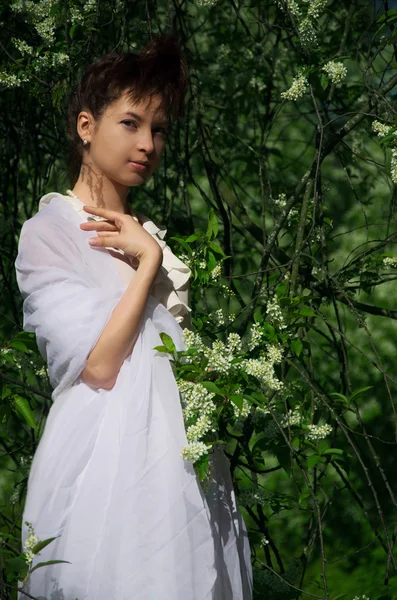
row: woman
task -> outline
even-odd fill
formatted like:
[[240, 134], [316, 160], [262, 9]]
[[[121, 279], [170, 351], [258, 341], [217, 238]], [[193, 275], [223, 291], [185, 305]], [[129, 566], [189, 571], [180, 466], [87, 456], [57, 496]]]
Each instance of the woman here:
[[81, 79], [69, 106], [68, 132], [72, 142], [71, 176], [74, 190], [46, 194], [40, 201], [38, 213], [23, 224], [16, 263], [17, 281], [24, 300], [24, 330], [35, 332], [40, 352], [48, 363], [53, 402], [31, 467], [23, 519], [22, 542], [28, 537], [27, 521], [40, 539], [57, 537], [34, 558], [32, 565], [49, 560], [68, 561], [35, 569], [23, 590], [36, 597], [56, 600], [250, 600], [253, 594], [249, 544], [244, 522], [236, 506], [227, 460], [222, 450], [214, 451], [212, 483], [205, 497], [192, 464], [181, 459], [181, 450], [187, 443], [177, 385], [168, 356], [154, 350], [163, 331], [172, 336], [178, 350], [184, 349], [182, 328], [190, 322], [186, 298], [190, 270], [168, 249], [158, 228], [148, 218], [129, 209], [126, 198], [130, 187], [145, 183], [157, 167], [163, 153], [170, 117], [182, 114], [182, 102], [186, 85], [186, 67], [174, 38], [165, 35], [152, 40], [140, 54], [110, 52], [89, 66]]

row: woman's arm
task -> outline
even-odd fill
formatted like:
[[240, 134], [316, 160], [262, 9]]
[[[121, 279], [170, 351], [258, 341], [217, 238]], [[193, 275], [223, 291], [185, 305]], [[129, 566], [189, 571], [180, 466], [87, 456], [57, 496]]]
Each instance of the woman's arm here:
[[118, 374], [125, 358], [131, 353], [138, 335], [140, 323], [152, 285], [162, 261], [162, 253], [160, 259], [158, 255], [143, 259], [140, 263], [136, 273], [114, 310], [97, 343], [88, 357], [87, 363], [81, 375], [85, 383], [96, 388], [112, 389], [117, 379]]

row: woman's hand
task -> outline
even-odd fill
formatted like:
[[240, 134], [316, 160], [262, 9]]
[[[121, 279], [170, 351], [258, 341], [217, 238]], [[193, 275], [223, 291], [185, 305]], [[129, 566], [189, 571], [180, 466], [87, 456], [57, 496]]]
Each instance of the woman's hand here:
[[123, 250], [125, 254], [141, 262], [149, 259], [159, 263], [160, 268], [163, 258], [163, 253], [161, 247], [152, 236], [143, 227], [140, 223], [134, 220], [132, 216], [116, 211], [92, 206], [84, 205], [84, 209], [87, 213], [106, 218], [106, 221], [96, 221], [84, 222], [80, 224], [80, 228], [86, 231], [97, 231], [97, 237], [90, 238], [89, 243], [95, 247], [111, 247]]

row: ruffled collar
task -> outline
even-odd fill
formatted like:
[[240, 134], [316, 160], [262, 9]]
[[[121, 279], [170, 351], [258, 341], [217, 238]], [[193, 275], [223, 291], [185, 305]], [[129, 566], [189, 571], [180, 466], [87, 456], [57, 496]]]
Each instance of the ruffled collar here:
[[[179, 324], [181, 323], [187, 315], [192, 311], [188, 304], [188, 291], [187, 286], [191, 273], [191, 269], [178, 258], [164, 240], [167, 229], [161, 229], [145, 215], [138, 213], [142, 225], [147, 232], [151, 234], [163, 250], [163, 261], [161, 266], [153, 283], [152, 293], [172, 314]], [[87, 220], [105, 220], [104, 218], [96, 215], [88, 215], [83, 211], [84, 203], [76, 198], [61, 194], [57, 192], [52, 192], [43, 196], [39, 203], [39, 211], [46, 207], [55, 196], [60, 197], [69, 203], [78, 212], [85, 216], [87, 215]], [[123, 250], [111, 249], [124, 254]]]

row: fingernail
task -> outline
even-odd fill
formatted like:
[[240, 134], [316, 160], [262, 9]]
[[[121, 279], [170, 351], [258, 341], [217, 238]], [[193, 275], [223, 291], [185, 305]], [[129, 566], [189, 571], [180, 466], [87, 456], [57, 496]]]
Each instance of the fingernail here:
[[91, 238], [88, 240], [89, 244], [94, 244], [95, 242], [96, 241], [92, 238]]

